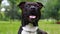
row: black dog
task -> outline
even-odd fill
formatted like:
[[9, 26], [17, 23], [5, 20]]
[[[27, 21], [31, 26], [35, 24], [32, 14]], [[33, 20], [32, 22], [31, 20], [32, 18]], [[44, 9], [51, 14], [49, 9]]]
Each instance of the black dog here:
[[43, 6], [42, 3], [36, 2], [22, 2], [18, 5], [19, 7], [20, 9], [21, 7], [22, 13], [22, 25], [19, 30], [18, 33], [19, 34], [47, 34], [47, 33], [41, 30], [39, 30], [38, 26], [38, 22], [41, 17], [41, 12], [40, 11]]

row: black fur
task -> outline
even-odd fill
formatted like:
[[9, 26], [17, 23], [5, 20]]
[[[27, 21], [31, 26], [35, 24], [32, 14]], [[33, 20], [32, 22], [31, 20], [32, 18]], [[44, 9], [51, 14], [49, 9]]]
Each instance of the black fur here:
[[[38, 22], [41, 17], [41, 12], [40, 11], [43, 6], [42, 3], [36, 2], [22, 2], [18, 5], [19, 7], [20, 9], [21, 7], [22, 13], [22, 25], [19, 30], [18, 33], [18, 34], [22, 34], [21, 33], [23, 29], [21, 28], [23, 27], [30, 23], [34, 25], [32, 26], [38, 26]], [[47, 33], [43, 31], [38, 29], [37, 31], [38, 33], [36, 34], [47, 34]], [[32, 15], [36, 16], [36, 18], [34, 19], [30, 19], [29, 16]]]

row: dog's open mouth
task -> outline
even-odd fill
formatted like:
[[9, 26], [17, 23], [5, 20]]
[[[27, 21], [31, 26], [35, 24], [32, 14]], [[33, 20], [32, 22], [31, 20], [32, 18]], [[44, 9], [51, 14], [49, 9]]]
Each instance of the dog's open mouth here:
[[31, 19], [35, 19], [37, 17], [34, 15], [30, 15], [29, 18]]

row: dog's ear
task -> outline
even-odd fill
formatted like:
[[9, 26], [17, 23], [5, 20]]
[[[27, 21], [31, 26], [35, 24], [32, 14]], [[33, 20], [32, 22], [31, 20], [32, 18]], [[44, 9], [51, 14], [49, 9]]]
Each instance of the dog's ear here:
[[43, 4], [38, 2], [36, 3], [39, 5], [40, 9], [43, 7]]
[[24, 8], [24, 6], [26, 2], [20, 2], [18, 6], [20, 8]]

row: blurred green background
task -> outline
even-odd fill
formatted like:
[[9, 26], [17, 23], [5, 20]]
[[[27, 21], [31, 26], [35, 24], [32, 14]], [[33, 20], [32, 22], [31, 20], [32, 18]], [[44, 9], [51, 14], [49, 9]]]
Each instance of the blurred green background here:
[[44, 6], [41, 10], [41, 20], [40, 18], [38, 25], [39, 23], [39, 27], [40, 29], [45, 31], [49, 33], [47, 34], [60, 34], [60, 0], [0, 0], [0, 34], [17, 34], [18, 32], [18, 30], [21, 24], [20, 25], [21, 21], [21, 11], [17, 5], [21, 2], [41, 2]]

